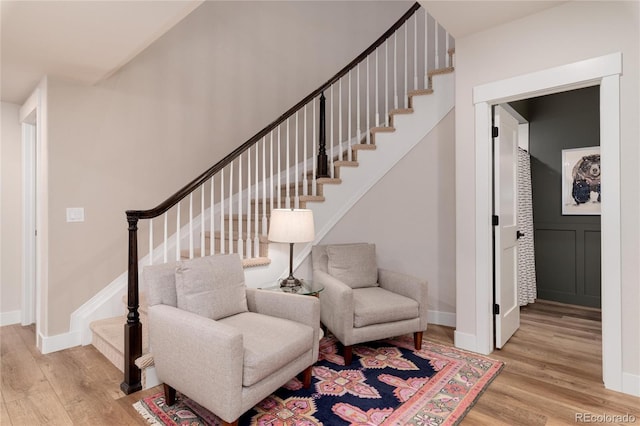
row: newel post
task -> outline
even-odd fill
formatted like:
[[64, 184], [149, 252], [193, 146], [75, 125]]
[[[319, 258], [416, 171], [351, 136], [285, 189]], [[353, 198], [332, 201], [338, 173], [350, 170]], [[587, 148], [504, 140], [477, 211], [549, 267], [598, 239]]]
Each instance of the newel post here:
[[317, 178], [326, 178], [330, 177], [328, 173], [328, 161], [326, 151], [326, 136], [325, 99], [324, 93], [322, 91], [320, 98], [320, 106], [319, 129], [319, 149], [317, 157]]
[[124, 380], [120, 386], [121, 390], [126, 394], [130, 394], [142, 389], [141, 378], [141, 371], [135, 364], [135, 360], [142, 355], [142, 327], [139, 319], [138, 270], [137, 229], [138, 218], [127, 216], [129, 236], [128, 271], [128, 308], [127, 321], [124, 327]]

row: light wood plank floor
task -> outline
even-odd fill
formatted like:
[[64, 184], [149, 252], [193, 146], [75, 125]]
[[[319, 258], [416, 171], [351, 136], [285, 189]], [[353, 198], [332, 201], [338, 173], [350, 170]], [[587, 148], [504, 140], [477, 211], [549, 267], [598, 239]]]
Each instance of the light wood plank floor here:
[[[640, 399], [604, 389], [601, 379], [601, 339], [599, 310], [540, 301], [522, 309], [521, 326], [503, 350], [495, 351], [490, 357], [506, 362], [505, 368], [463, 420], [462, 425], [552, 425], [575, 424], [576, 413], [635, 415], [640, 426]], [[0, 328], [1, 384], [0, 425], [146, 425], [145, 421], [132, 409], [131, 404], [146, 395], [160, 391], [160, 387], [125, 396], [118, 390], [122, 374], [91, 346], [73, 348], [48, 355], [40, 355], [35, 346], [34, 328], [15, 325]], [[453, 328], [430, 325], [425, 337], [430, 340], [449, 345], [453, 344]]]

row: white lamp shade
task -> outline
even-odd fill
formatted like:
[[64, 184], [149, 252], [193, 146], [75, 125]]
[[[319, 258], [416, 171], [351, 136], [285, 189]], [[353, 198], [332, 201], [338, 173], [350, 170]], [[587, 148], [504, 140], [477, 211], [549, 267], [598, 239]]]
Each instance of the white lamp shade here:
[[315, 235], [313, 215], [311, 210], [307, 209], [275, 209], [271, 211], [268, 237], [269, 241], [284, 243], [297, 243], [314, 241]]

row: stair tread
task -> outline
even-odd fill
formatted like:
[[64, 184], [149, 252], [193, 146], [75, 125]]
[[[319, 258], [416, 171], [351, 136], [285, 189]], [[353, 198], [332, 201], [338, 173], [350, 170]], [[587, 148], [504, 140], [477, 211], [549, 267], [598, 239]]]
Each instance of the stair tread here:
[[375, 144], [355, 144], [357, 145], [353, 145], [352, 148], [354, 150], [376, 150], [377, 148]]
[[454, 67], [443, 67], [445, 68], [440, 68], [428, 71], [427, 75], [430, 76], [445, 74], [454, 72]]
[[334, 166], [339, 167], [358, 167], [359, 165], [360, 164], [356, 161], [350, 161], [345, 160], [341, 161], [336, 161], [334, 162]]
[[420, 90], [415, 90], [409, 91], [408, 96], [410, 97], [422, 95], [426, 95], [433, 94], [433, 89], [418, 89]]
[[406, 114], [411, 114], [415, 111], [414, 110], [413, 108], [399, 108], [397, 109], [392, 110], [388, 113], [391, 115]]
[[[124, 324], [126, 324], [127, 320], [126, 316], [120, 316], [116, 317], [108, 318], [91, 322], [90, 327], [94, 335], [106, 342], [121, 354], [124, 354]], [[145, 332], [143, 324], [143, 353], [148, 351], [148, 340], [147, 338], [148, 332]]]
[[317, 181], [318, 184], [340, 184], [342, 183], [342, 179], [338, 178], [318, 178]]
[[396, 131], [397, 130], [393, 127], [385, 126], [381, 126], [379, 127], [375, 127], [371, 129], [371, 133], [391, 133]]

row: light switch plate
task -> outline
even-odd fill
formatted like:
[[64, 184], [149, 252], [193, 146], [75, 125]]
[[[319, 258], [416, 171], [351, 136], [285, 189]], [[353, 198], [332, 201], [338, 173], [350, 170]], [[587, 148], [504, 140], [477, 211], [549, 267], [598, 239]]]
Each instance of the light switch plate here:
[[79, 207], [77, 208], [67, 208], [66, 211], [66, 216], [67, 222], [84, 222], [85, 218], [84, 212], [84, 208]]

